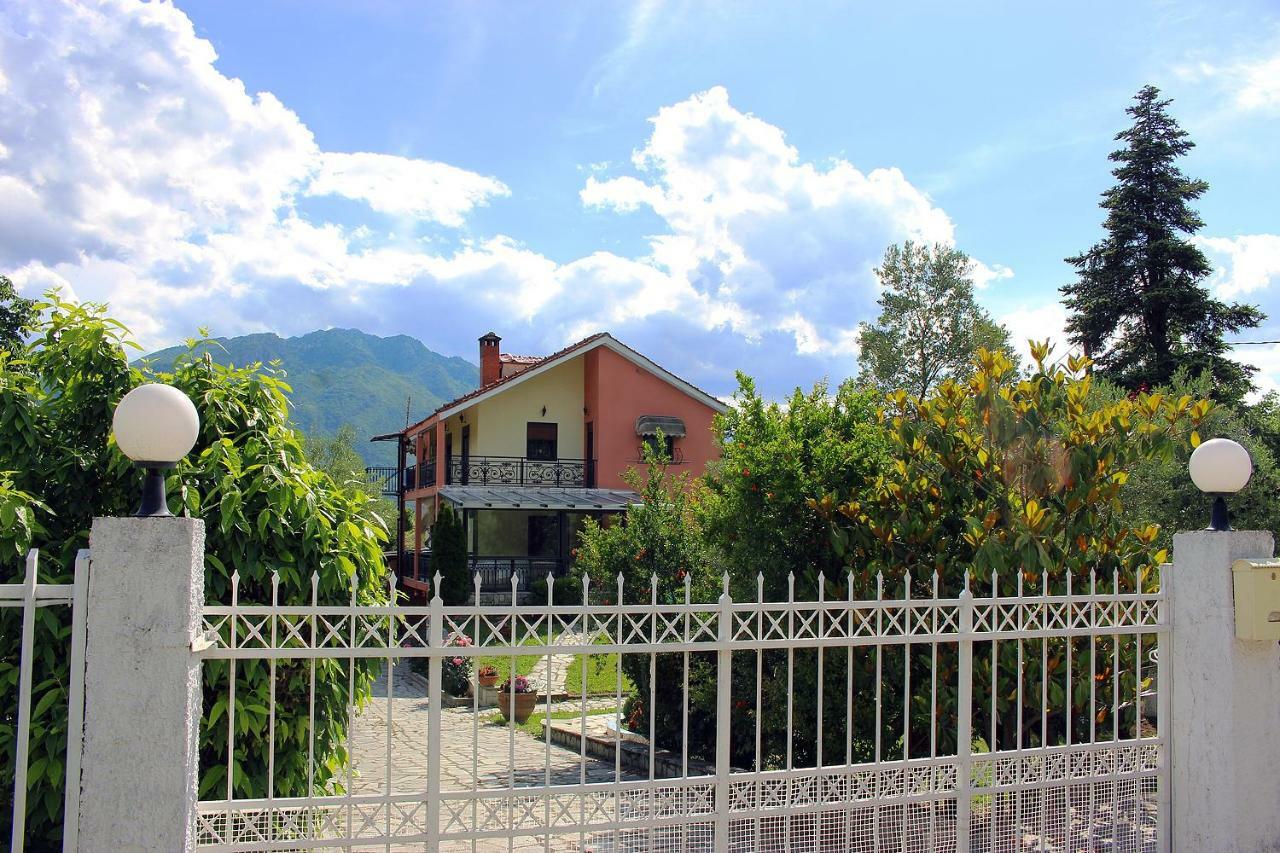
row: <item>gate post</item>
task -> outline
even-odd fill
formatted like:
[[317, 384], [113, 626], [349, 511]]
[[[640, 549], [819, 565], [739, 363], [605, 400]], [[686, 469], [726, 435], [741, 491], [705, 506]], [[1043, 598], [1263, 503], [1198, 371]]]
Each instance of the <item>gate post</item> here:
[[194, 849], [201, 697], [201, 666], [190, 646], [200, 632], [204, 589], [204, 526], [194, 518], [96, 518], [92, 526], [86, 626], [84, 739], [79, 807], [79, 845], [85, 851], [128, 850], [188, 851]]
[[729, 591], [729, 576], [726, 571], [723, 580], [723, 590], [718, 602], [719, 606], [717, 624], [719, 649], [717, 653], [717, 694], [715, 782], [715, 810], [714, 847], [716, 851], [728, 851], [730, 843], [731, 718], [732, 651], [729, 644], [732, 640], [732, 601]]
[[1270, 559], [1274, 545], [1272, 533], [1256, 531], [1198, 531], [1174, 536], [1174, 566], [1167, 573], [1171, 656], [1167, 668], [1172, 684], [1157, 684], [1161, 701], [1171, 688], [1170, 700], [1159, 705], [1170, 710], [1171, 720], [1158, 720], [1161, 733], [1170, 732], [1173, 853], [1211, 850], [1226, 853], [1280, 849], [1280, 711], [1280, 653], [1275, 642], [1236, 639], [1232, 567], [1237, 559]]
[[972, 593], [969, 588], [969, 578], [966, 572], [965, 586], [959, 597], [957, 638], [959, 655], [958, 668], [957, 697], [958, 702], [956, 755], [957, 765], [956, 792], [957, 800], [956, 823], [956, 853], [968, 853], [970, 848], [972, 800], [972, 707], [974, 607]]

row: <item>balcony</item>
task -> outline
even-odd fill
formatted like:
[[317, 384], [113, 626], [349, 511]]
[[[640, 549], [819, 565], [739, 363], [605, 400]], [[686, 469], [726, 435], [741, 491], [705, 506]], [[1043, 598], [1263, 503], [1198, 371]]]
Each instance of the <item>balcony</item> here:
[[576, 488], [593, 487], [595, 479], [594, 460], [570, 459], [541, 460], [526, 457], [473, 456], [449, 458], [446, 473], [446, 484], [482, 486], [538, 486]]

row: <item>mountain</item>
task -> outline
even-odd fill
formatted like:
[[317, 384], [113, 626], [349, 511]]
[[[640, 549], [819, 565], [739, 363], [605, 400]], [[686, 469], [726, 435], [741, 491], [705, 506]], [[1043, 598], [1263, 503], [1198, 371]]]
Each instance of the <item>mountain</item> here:
[[[285, 339], [271, 332], [215, 339], [222, 349], [213, 348], [216, 361], [238, 365], [278, 360], [292, 389], [293, 421], [306, 434], [329, 435], [348, 422], [362, 439], [404, 428], [408, 399], [410, 421], [418, 421], [442, 404], [478, 387], [478, 367], [462, 358], [441, 356], [410, 336], [379, 337], [351, 329], [329, 329]], [[370, 443], [362, 440], [358, 447], [368, 464], [394, 464], [394, 443]], [[186, 347], [179, 346], [161, 350], [145, 357], [156, 369], [167, 370]]]

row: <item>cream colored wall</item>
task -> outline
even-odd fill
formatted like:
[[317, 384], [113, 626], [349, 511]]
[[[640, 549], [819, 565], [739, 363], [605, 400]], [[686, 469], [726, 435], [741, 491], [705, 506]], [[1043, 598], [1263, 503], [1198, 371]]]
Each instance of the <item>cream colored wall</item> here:
[[[584, 358], [578, 356], [542, 374], [525, 380], [464, 411], [471, 429], [470, 453], [474, 456], [524, 456], [526, 451], [527, 422], [558, 422], [558, 454], [561, 458], [578, 459], [584, 456], [583, 397]], [[449, 419], [449, 431], [454, 433], [453, 448], [455, 455], [460, 452], [460, 425], [456, 415]]]

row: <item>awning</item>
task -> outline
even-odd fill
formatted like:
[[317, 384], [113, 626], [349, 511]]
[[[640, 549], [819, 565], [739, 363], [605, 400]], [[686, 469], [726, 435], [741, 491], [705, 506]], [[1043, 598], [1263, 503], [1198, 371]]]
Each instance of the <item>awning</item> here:
[[665, 436], [675, 438], [685, 437], [686, 433], [684, 422], [679, 418], [670, 416], [648, 415], [641, 415], [636, 422], [636, 432], [637, 436], [655, 435], [660, 429]]
[[440, 497], [456, 507], [466, 509], [506, 509], [600, 511], [621, 511], [641, 501], [640, 495], [634, 491], [605, 489], [541, 487], [496, 487], [451, 485], [439, 489]]

